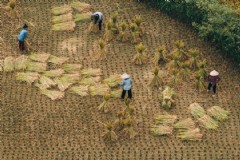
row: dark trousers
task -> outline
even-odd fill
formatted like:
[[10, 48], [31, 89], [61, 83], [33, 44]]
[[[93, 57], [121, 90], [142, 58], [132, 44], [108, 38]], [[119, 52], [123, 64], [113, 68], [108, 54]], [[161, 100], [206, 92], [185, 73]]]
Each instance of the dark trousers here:
[[19, 41], [19, 49], [20, 51], [24, 51], [25, 47], [24, 45], [24, 41]]
[[126, 94], [127, 91], [128, 93], [128, 98], [132, 99], [130, 98], [132, 98], [132, 93], [131, 89], [129, 90], [123, 90], [122, 93], [121, 98], [124, 99]]
[[99, 30], [102, 30], [102, 20], [100, 20], [99, 23]]
[[213, 87], [213, 91], [215, 95], [216, 93], [216, 84], [214, 85], [211, 84], [213, 83], [209, 83], [208, 86], [208, 90], [211, 90], [211, 87]]

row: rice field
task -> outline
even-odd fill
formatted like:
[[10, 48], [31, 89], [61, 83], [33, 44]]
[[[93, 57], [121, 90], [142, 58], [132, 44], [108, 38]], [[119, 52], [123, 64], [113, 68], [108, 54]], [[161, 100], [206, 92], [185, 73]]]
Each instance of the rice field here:
[[[147, 86], [154, 76], [152, 61], [142, 65], [133, 64], [133, 60], [137, 53], [135, 45], [129, 41], [124, 42], [114, 39], [108, 42], [105, 49], [106, 57], [99, 60], [97, 47], [99, 39], [103, 37], [103, 33], [88, 33], [89, 22], [74, 25], [74, 31], [52, 31], [52, 24], [53, 17], [52, 8], [70, 4], [72, 0], [37, 0], [18, 0], [16, 6], [19, 12], [21, 22], [26, 20], [30, 23], [28, 40], [34, 52], [47, 54], [50, 63], [41, 73], [45, 79], [54, 75], [59, 76], [66, 72], [71, 72], [72, 68], [81, 69], [81, 74], [86, 76], [79, 83], [78, 87], [72, 87], [64, 93], [58, 91], [58, 96], [51, 99], [46, 96], [52, 93], [47, 89], [41, 91], [33, 85], [17, 80], [16, 73], [21, 80], [23, 76], [10, 68], [11, 72], [0, 72], [0, 160], [7, 160], [101, 160], [153, 160], [157, 159], [172, 160], [240, 160], [240, 83], [239, 67], [230, 59], [226, 59], [215, 46], [202, 40], [190, 27], [176, 20], [157, 10], [151, 9], [144, 5], [136, 2], [125, 0], [116, 0], [112, 1], [102, 0], [80, 0], [91, 5], [94, 11], [102, 11], [105, 20], [110, 19], [117, 7], [123, 20], [129, 23], [137, 16], [141, 16], [143, 21], [142, 26], [144, 32], [141, 43], [146, 47], [145, 53], [149, 59], [154, 58], [158, 46], [165, 46], [164, 57], [172, 52], [175, 48], [175, 41], [184, 40], [186, 50], [197, 47], [206, 61], [207, 73], [214, 69], [220, 73], [221, 79], [217, 89], [217, 96], [213, 98], [206, 90], [196, 92], [195, 81], [192, 77], [187, 81], [182, 81], [174, 85], [174, 107], [162, 107], [162, 89]], [[103, 96], [98, 96], [101, 89], [91, 86], [91, 92], [84, 86], [94, 84], [105, 80], [109, 86], [115, 86], [118, 81], [118, 75], [126, 72], [133, 78], [133, 100], [130, 104], [126, 104], [118, 98], [107, 99], [107, 108], [111, 110], [105, 113], [98, 110], [104, 101]], [[18, 44], [16, 37], [20, 32], [18, 20], [13, 20], [4, 12], [0, 11], [0, 20], [5, 23], [0, 28], [0, 61], [9, 56], [15, 58], [19, 57]], [[113, 131], [111, 127], [114, 122], [127, 108], [134, 118], [123, 122], [127, 124], [128, 128], [122, 132]], [[157, 115], [174, 115], [174, 123], [155, 125]], [[205, 111], [204, 113], [194, 112], [197, 116], [193, 117], [189, 105], [197, 102]], [[207, 122], [211, 121], [215, 117], [221, 120], [213, 130], [209, 130]], [[161, 64], [159, 72], [169, 75], [168, 68]], [[119, 94], [118, 87], [110, 96], [115, 98]], [[89, 78], [90, 71], [99, 74], [94, 78]], [[103, 141], [110, 136], [114, 141]], [[7, 2], [1, 1], [0, 6], [4, 6]], [[217, 114], [213, 112], [214, 109], [222, 112]], [[21, 68], [30, 67], [17, 64]], [[217, 108], [212, 106], [220, 106], [223, 110]], [[116, 78], [108, 79], [115, 74]], [[194, 141], [186, 141], [187, 137]], [[168, 80], [161, 82], [166, 85]], [[38, 59], [35, 54], [32, 59]], [[63, 68], [58, 67], [63, 64]], [[36, 77], [41, 77], [36, 73]], [[54, 21], [62, 21], [58, 19]]]

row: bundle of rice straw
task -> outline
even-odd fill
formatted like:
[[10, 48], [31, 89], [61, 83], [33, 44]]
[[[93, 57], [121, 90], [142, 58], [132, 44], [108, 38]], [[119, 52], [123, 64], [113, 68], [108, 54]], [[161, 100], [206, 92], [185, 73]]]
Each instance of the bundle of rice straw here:
[[76, 24], [72, 21], [68, 21], [70, 22], [65, 22], [52, 25], [52, 30], [55, 31], [74, 31]]
[[198, 128], [194, 128], [196, 129], [188, 130], [184, 130], [180, 131], [177, 133], [177, 137], [181, 139], [182, 140], [187, 140], [194, 141], [201, 140], [203, 135], [200, 133], [200, 129]]
[[56, 70], [52, 70], [46, 71], [42, 74], [47, 77], [57, 77], [61, 76], [64, 72], [64, 70], [62, 69], [54, 69]]
[[21, 70], [25, 70], [27, 67], [28, 60], [28, 56], [22, 55], [20, 56], [19, 57], [15, 59], [15, 67], [14, 65], [15, 69], [15, 70], [20, 71]]
[[105, 84], [99, 84], [101, 85], [91, 86], [89, 87], [89, 91], [91, 96], [99, 95], [102, 96], [109, 94], [110, 90], [109, 86]]
[[83, 22], [88, 22], [92, 19], [90, 19], [92, 14], [91, 12], [87, 12], [87, 13], [78, 14], [74, 15], [74, 21], [76, 24], [85, 23]]
[[113, 98], [119, 98], [121, 96], [122, 90], [123, 89], [117, 89], [119, 90], [114, 90], [110, 92], [110, 97]]
[[225, 110], [218, 106], [214, 106], [210, 108], [207, 110], [208, 115], [212, 116], [214, 118], [219, 121], [223, 121], [227, 119], [228, 119], [228, 117], [230, 113], [229, 111]]
[[60, 65], [68, 61], [70, 59], [66, 57], [58, 57], [53, 55], [52, 54], [49, 58], [48, 62], [55, 64]]
[[218, 122], [209, 116], [207, 115], [205, 115], [200, 118], [198, 118], [198, 121], [200, 125], [201, 126], [207, 129], [217, 129], [219, 127]]
[[176, 123], [175, 123], [173, 127], [177, 129], [181, 129], [186, 130], [194, 129], [195, 128], [195, 124], [193, 120], [190, 118], [186, 118], [188, 119], [181, 120]]
[[159, 136], [172, 134], [173, 130], [173, 127], [161, 125], [153, 125], [152, 127], [151, 125], [150, 132], [151, 134], [155, 136]]
[[65, 90], [73, 84], [77, 82], [79, 79], [79, 74], [64, 74], [60, 77], [58, 77], [53, 80], [57, 83], [57, 85], [60, 90], [60, 91], [64, 91]]
[[70, 4], [71, 6], [71, 7], [81, 13], [82, 12], [86, 12], [90, 11], [91, 7], [91, 5], [86, 3], [75, 1], [74, 1]]
[[169, 86], [167, 86], [162, 93], [162, 101], [161, 105], [166, 108], [171, 108], [174, 104], [175, 100], [174, 102], [175, 93], [172, 87], [171, 89]]
[[72, 13], [68, 13], [66, 14], [57, 16], [53, 16], [52, 19], [52, 24], [63, 23], [64, 22], [68, 22], [73, 20], [73, 16]]
[[204, 108], [203, 108], [197, 103], [193, 103], [189, 105], [191, 106], [189, 108], [193, 117], [196, 118], [200, 118], [206, 114]]
[[14, 71], [14, 67], [15, 59], [11, 56], [9, 56], [4, 59], [3, 68], [4, 72], [10, 72]]
[[97, 76], [101, 76], [102, 74], [101, 69], [100, 68], [96, 69], [88, 68], [89, 69], [84, 69], [81, 71], [81, 75], [85, 76], [83, 77]]
[[41, 93], [45, 95], [51, 99], [51, 100], [55, 100], [60, 99], [64, 97], [64, 92], [53, 90], [43, 89], [45, 90], [41, 90]]
[[122, 80], [121, 75], [110, 75], [110, 77], [106, 79], [103, 80], [103, 82], [107, 84], [108, 85], [110, 86], [108, 87], [115, 87], [119, 85], [119, 84]]
[[77, 95], [83, 96], [87, 96], [88, 94], [88, 87], [90, 86], [85, 86], [81, 85], [79, 86], [74, 86], [69, 89], [70, 92]]
[[172, 115], [166, 114], [164, 115], [159, 115], [154, 118], [156, 122], [156, 124], [168, 125], [172, 125], [177, 119], [177, 116], [176, 115]]
[[99, 105], [98, 110], [104, 112], [105, 113], [109, 112], [109, 111], [111, 107], [108, 102], [109, 102], [110, 98], [110, 95], [108, 94], [106, 95], [104, 95], [103, 98], [104, 101]]
[[52, 14], [56, 16], [59, 15], [66, 14], [72, 12], [72, 10], [71, 6], [66, 5], [62, 5], [62, 6], [52, 8]]
[[61, 77], [61, 79], [63, 79], [70, 82], [75, 83], [77, 83], [80, 79], [80, 75], [77, 73], [73, 73], [75, 74], [63, 74]]
[[46, 89], [51, 88], [51, 87], [56, 85], [56, 82], [53, 80], [47, 77], [42, 75], [39, 79], [39, 85], [40, 83], [42, 87], [40, 87]]
[[46, 63], [36, 62], [29, 62], [28, 61], [26, 70], [36, 72], [42, 72], [46, 71], [47, 67], [47, 64]]
[[82, 65], [80, 64], [64, 64], [63, 67], [64, 71], [68, 73], [72, 73], [79, 72], [82, 67]]
[[29, 56], [29, 60], [30, 59], [34, 61], [45, 63], [48, 59], [50, 56], [50, 54], [45, 53], [39, 54], [33, 53]]
[[95, 77], [83, 78], [79, 83], [82, 85], [95, 85], [99, 83], [101, 79], [101, 78], [102, 77], [99, 76]]
[[29, 84], [31, 84], [39, 78], [40, 76], [38, 73], [34, 72], [18, 72], [16, 75], [16, 79], [20, 81], [24, 81], [28, 83]]

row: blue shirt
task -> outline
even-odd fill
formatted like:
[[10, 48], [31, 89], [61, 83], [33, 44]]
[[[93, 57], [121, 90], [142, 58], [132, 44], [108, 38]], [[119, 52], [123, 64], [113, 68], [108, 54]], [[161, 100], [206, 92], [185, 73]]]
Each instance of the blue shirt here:
[[125, 90], [130, 90], [132, 87], [132, 80], [129, 78], [125, 79], [119, 84], [124, 87], [122, 88]]
[[23, 42], [27, 37], [28, 33], [28, 31], [24, 29], [23, 29], [18, 36], [18, 40]]

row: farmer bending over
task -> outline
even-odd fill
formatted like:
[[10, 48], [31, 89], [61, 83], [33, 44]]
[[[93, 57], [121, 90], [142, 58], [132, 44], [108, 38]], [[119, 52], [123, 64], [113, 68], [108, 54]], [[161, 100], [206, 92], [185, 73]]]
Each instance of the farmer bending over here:
[[27, 28], [29, 27], [25, 24], [24, 23], [23, 28], [19, 35], [18, 34], [19, 47], [20, 51], [24, 51], [25, 49], [25, 47], [24, 43], [26, 40], [28, 33]]
[[128, 98], [130, 98], [131, 100], [132, 96], [132, 90], [131, 92], [132, 85], [132, 81], [130, 77], [127, 73], [123, 73], [125, 74], [121, 75], [121, 77], [123, 80], [120, 84], [120, 86], [123, 86], [123, 89], [121, 97], [123, 100], [125, 97], [127, 91], [128, 93]]
[[213, 97], [215, 97], [216, 93], [216, 88], [217, 82], [219, 82], [220, 81], [219, 74], [217, 71], [213, 70], [214, 71], [211, 71], [208, 77], [209, 84], [208, 85], [208, 91], [207, 89], [208, 93], [211, 89], [212, 86], [213, 88], [213, 93], [214, 91]]
[[94, 24], [97, 24], [98, 22], [100, 32], [102, 30], [102, 26], [103, 14], [100, 12], [95, 12], [95, 13], [91, 15], [91, 19], [94, 20]]

